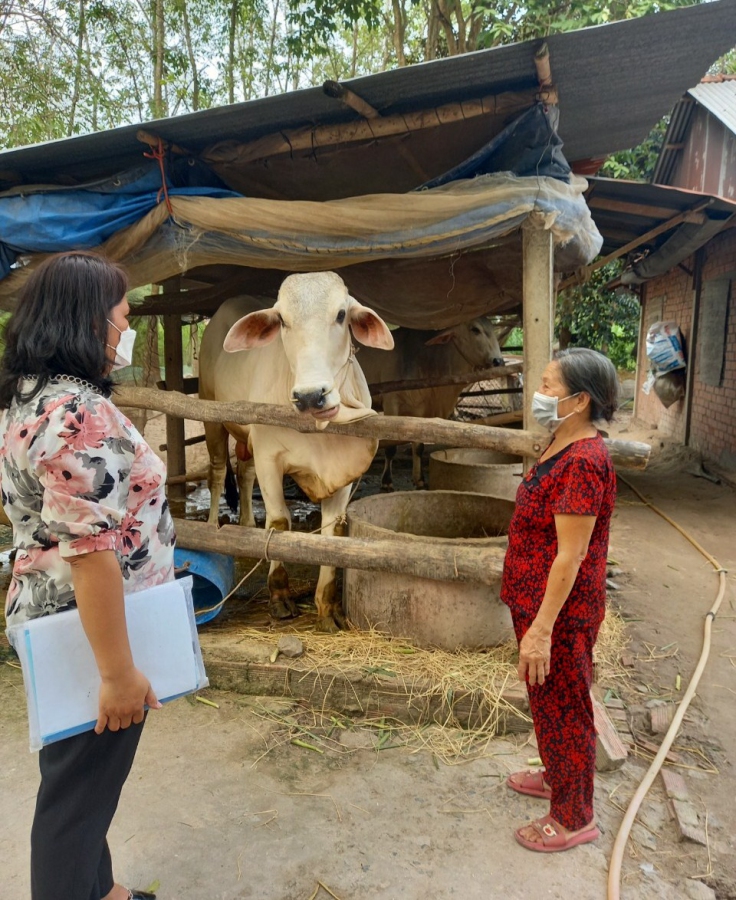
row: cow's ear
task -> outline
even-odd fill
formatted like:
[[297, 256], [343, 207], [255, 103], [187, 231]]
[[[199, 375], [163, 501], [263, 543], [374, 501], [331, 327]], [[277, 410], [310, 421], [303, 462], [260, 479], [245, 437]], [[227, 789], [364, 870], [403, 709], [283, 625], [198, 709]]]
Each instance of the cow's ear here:
[[453, 330], [446, 330], [425, 342], [425, 346], [442, 345], [449, 343], [453, 340], [454, 334]]
[[385, 350], [393, 350], [394, 342], [391, 332], [386, 324], [373, 310], [360, 304], [351, 297], [353, 301], [350, 306], [350, 317], [349, 322], [355, 339], [363, 345]]
[[225, 352], [235, 352], [265, 346], [275, 339], [280, 331], [280, 319], [278, 313], [272, 309], [266, 309], [253, 312], [243, 317], [233, 324], [226, 336], [223, 345]]

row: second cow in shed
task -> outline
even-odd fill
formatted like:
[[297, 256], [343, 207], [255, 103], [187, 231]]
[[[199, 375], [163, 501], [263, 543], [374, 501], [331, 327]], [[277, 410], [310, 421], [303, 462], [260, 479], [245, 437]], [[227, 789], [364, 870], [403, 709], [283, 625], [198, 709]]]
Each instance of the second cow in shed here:
[[[283, 281], [275, 306], [253, 312], [253, 298], [241, 297], [224, 302], [204, 332], [200, 357], [199, 396], [208, 400], [260, 402], [292, 407], [318, 422], [343, 421], [364, 416], [371, 404], [367, 383], [352, 353], [351, 333], [359, 343], [389, 351], [394, 346], [390, 330], [375, 312], [353, 300], [337, 273], [292, 274]], [[219, 499], [224, 486], [228, 461], [228, 432], [239, 442], [239, 476], [242, 525], [253, 525], [251, 490], [256, 476], [266, 509], [266, 529], [290, 530], [290, 516], [283, 494], [283, 476], [288, 473], [312, 500], [322, 505], [322, 534], [333, 535], [347, 507], [352, 482], [367, 470], [377, 449], [377, 441], [339, 434], [303, 433], [286, 427], [208, 423], [204, 424], [210, 461], [211, 523], [217, 523]], [[335, 568], [322, 565], [315, 593], [319, 631], [335, 631], [345, 620], [335, 596]], [[279, 619], [298, 613], [289, 591], [288, 576], [281, 562], [271, 562], [268, 579], [270, 613]]]
[[[486, 317], [480, 317], [440, 332], [401, 328], [393, 332], [395, 350], [388, 354], [365, 349], [359, 352], [360, 363], [369, 385], [403, 380], [408, 381], [432, 377], [438, 380], [445, 376], [454, 376], [468, 373], [468, 382], [464, 384], [388, 393], [376, 399], [375, 406], [382, 406], [385, 415], [431, 418], [449, 418], [454, 410], [462, 391], [473, 382], [472, 370], [505, 365], [492, 322]], [[422, 468], [423, 444], [413, 444], [412, 449], [413, 466], [412, 479], [416, 487], [424, 487]], [[393, 490], [391, 466], [396, 452], [396, 445], [385, 448], [386, 462], [382, 478], [382, 490]]]

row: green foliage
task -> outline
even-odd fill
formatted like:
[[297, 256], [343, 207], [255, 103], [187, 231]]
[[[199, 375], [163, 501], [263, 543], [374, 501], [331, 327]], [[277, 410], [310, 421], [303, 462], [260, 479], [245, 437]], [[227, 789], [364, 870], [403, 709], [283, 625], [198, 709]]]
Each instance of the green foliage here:
[[561, 347], [574, 346], [588, 347], [606, 354], [619, 371], [633, 371], [636, 367], [635, 355], [638, 337], [640, 310], [639, 299], [633, 294], [623, 290], [611, 291], [605, 289], [605, 285], [617, 275], [620, 269], [619, 263], [615, 262], [595, 271], [587, 283], [562, 292], [558, 298], [555, 329]]
[[611, 155], [606, 161], [599, 172], [600, 176], [615, 178], [650, 182], [652, 178], [663, 142], [669, 120], [668, 116], [662, 119], [652, 130], [645, 140], [637, 147]]

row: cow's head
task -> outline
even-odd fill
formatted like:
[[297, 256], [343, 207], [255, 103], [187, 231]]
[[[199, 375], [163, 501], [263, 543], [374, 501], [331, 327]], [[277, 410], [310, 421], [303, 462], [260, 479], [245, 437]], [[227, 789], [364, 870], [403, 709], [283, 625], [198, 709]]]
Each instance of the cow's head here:
[[426, 342], [427, 345], [438, 345], [452, 342], [468, 364], [474, 368], [486, 368], [504, 365], [501, 349], [491, 321], [486, 317], [478, 317], [469, 322], [457, 325], [440, 333]]
[[227, 353], [264, 346], [280, 336], [294, 379], [290, 400], [300, 412], [307, 412], [319, 419], [332, 419], [337, 413], [341, 402], [340, 387], [348, 372], [351, 349], [350, 330], [357, 341], [365, 345], [387, 350], [393, 349], [394, 343], [390, 330], [377, 314], [351, 297], [342, 279], [334, 272], [289, 275], [281, 285], [276, 303], [272, 308], [253, 312], [237, 321], [228, 332], [223, 345]]

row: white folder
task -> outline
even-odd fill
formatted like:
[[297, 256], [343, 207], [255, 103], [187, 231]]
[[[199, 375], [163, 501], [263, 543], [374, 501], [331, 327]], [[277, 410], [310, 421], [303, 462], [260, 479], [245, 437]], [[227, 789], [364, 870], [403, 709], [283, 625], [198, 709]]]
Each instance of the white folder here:
[[[33, 619], [10, 627], [7, 635], [20, 657], [27, 700], [31, 751], [38, 750], [47, 744], [93, 729], [98, 717], [98, 702], [101, 680], [93, 653], [81, 623], [78, 610], [72, 610]], [[159, 701], [164, 703], [208, 686], [197, 634], [192, 599], [192, 580], [190, 576], [125, 596], [125, 609], [128, 634], [135, 666], [147, 676]]]

